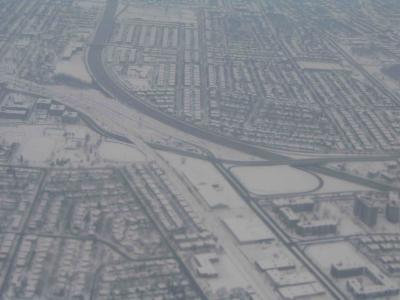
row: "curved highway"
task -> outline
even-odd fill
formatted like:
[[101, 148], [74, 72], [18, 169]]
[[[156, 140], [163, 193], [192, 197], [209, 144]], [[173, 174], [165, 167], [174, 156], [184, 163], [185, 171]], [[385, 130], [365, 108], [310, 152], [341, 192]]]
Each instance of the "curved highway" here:
[[[99, 24], [91, 45], [89, 46], [86, 57], [86, 64], [89, 72], [96, 83], [104, 92], [144, 114], [165, 124], [179, 130], [205, 140], [255, 156], [268, 160], [270, 162], [246, 162], [245, 165], [259, 165], [288, 164], [294, 167], [303, 168], [309, 166], [313, 166], [328, 162], [351, 161], [351, 160], [362, 161], [390, 160], [399, 158], [399, 154], [391, 154], [379, 156], [364, 156], [357, 158], [353, 156], [346, 157], [342, 156], [327, 158], [310, 158], [297, 160], [284, 155], [273, 152], [265, 148], [254, 145], [248, 144], [194, 125], [162, 112], [140, 99], [125, 87], [111, 77], [103, 64], [102, 56], [102, 52], [106, 44], [111, 38], [113, 32], [114, 18], [117, 10], [118, 0], [108, 0], [104, 13], [103, 18]], [[226, 159], [225, 163], [229, 163]], [[231, 163], [239, 163], [233, 161]]]
[[88, 49], [86, 57], [86, 64], [89, 72], [96, 83], [104, 92], [121, 101], [131, 106], [140, 112], [149, 116], [167, 125], [184, 132], [206, 140], [266, 159], [278, 160], [287, 159], [288, 157], [266, 150], [268, 149], [250, 145], [196, 126], [178, 119], [173, 116], [164, 113], [147, 103], [141, 100], [130, 91], [115, 80], [110, 76], [103, 63], [102, 56], [102, 52], [106, 44], [111, 38], [113, 30], [114, 18], [117, 8], [118, 0], [109, 0], [106, 7], [103, 18], [100, 23], [91, 44]]
[[[131, 106], [140, 112], [149, 116], [167, 125], [197, 137], [265, 159], [282, 161], [290, 159], [289, 157], [271, 152], [267, 149], [247, 144], [219, 134], [211, 132], [175, 118], [160, 111], [136, 97], [133, 93], [112, 78], [108, 73], [103, 63], [102, 56], [102, 52], [106, 44], [110, 40], [113, 31], [114, 17], [117, 10], [118, 0], [108, 0], [103, 17], [93, 38], [93, 42], [88, 49], [86, 59], [87, 68], [94, 80], [104, 92], [111, 95], [115, 98]], [[214, 161], [214, 164], [232, 185], [236, 188], [239, 193], [268, 226], [274, 231], [280, 240], [287, 244], [288, 248], [320, 281], [334, 298], [338, 300], [343, 300], [348, 297], [331, 281], [329, 277], [320, 270], [298, 247], [290, 245], [290, 241], [286, 235], [274, 222], [272, 218], [268, 217], [243, 189], [240, 185], [223, 166], [221, 162]], [[306, 169], [316, 172], [321, 172], [322, 167], [314, 166]], [[296, 167], [305, 170], [307, 167]]]

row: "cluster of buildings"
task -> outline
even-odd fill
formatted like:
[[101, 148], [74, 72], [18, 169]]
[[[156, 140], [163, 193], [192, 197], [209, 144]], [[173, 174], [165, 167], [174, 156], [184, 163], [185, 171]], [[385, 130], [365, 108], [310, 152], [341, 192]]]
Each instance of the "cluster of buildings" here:
[[154, 162], [148, 163], [140, 163], [132, 165], [130, 172], [132, 183], [137, 192], [148, 204], [153, 212], [164, 228], [169, 234], [174, 242], [181, 251], [212, 251], [216, 248], [217, 242], [215, 237], [205, 228], [201, 219], [173, 183], [171, 183], [164, 171]]
[[387, 197], [383, 197], [373, 194], [365, 194], [357, 195], [354, 201], [353, 212], [355, 216], [359, 218], [362, 222], [370, 227], [374, 227], [378, 222], [378, 218], [382, 210], [384, 210], [386, 219], [388, 222], [395, 224], [400, 222], [400, 201], [399, 194], [395, 192], [390, 192]]
[[26, 235], [23, 239], [18, 251], [11, 275], [11, 279], [5, 293], [6, 296], [15, 299], [31, 298], [41, 293], [44, 280], [49, 280], [48, 276], [49, 272], [53, 271], [53, 266], [59, 262], [58, 267], [53, 275], [52, 288], [51, 294], [55, 297], [64, 297], [68, 294], [75, 299], [86, 299], [88, 292], [88, 285], [93, 267], [93, 257], [94, 249], [92, 241], [69, 240], [60, 251], [59, 244], [58, 240], [50, 237], [39, 237], [35, 235]]
[[[108, 241], [116, 243], [125, 251], [143, 255], [164, 250], [163, 246], [157, 249], [161, 240], [150, 220], [145, 215], [138, 202], [134, 201], [126, 185], [117, 171], [108, 169], [52, 171], [51, 178], [44, 186], [40, 200], [32, 215], [28, 224], [29, 230], [55, 233], [67, 231], [76, 235], [100, 235]], [[63, 220], [67, 218], [69, 227], [60, 226], [60, 220]], [[67, 215], [63, 214], [66, 208], [71, 212]], [[102, 225], [106, 223], [110, 225], [106, 230]], [[142, 241], [142, 235], [146, 235], [146, 239]]]
[[[1, 219], [8, 229], [22, 234], [20, 246], [13, 250], [17, 238], [14, 234], [1, 235], [0, 264], [12, 263], [10, 277], [3, 294], [11, 299], [23, 299], [48, 296], [56, 298], [87, 299], [94, 297], [98, 299], [109, 299], [113, 297], [126, 297], [138, 299], [200, 299], [197, 287], [189, 278], [173, 255], [163, 239], [137, 199], [132, 193], [120, 170], [109, 168], [83, 169], [55, 169], [49, 170], [40, 189], [37, 189], [40, 172], [33, 169], [4, 169], [0, 181], [4, 178], [4, 197], [8, 196], [8, 190], [12, 187], [16, 189], [15, 194], [20, 203], [13, 204], [2, 199], [2, 209], [6, 204], [15, 206], [16, 212], [15, 216], [8, 210]], [[22, 229], [23, 211], [30, 207], [30, 202], [36, 195], [37, 201]], [[11, 250], [16, 251], [15, 260], [7, 262]], [[205, 241], [208, 237], [203, 233], [201, 236]], [[194, 236], [189, 236], [185, 239], [190, 240]], [[5, 275], [0, 270], [0, 277]], [[15, 222], [18, 216], [19, 223]]]
[[292, 198], [284, 198], [273, 200], [273, 208], [283, 223], [297, 234], [301, 236], [316, 236], [321, 235], [336, 234], [337, 230], [337, 220], [320, 218], [315, 212], [315, 207], [316, 207], [314, 199], [310, 197], [296, 197]]
[[2, 50], [0, 63], [2, 71], [30, 80], [40, 83], [47, 83], [51, 82], [58, 59], [63, 57], [71, 44], [85, 41], [86, 42], [96, 27], [102, 4], [87, 0], [66, 2], [51, 2], [40, 0], [24, 0], [17, 3], [3, 3], [0, 12], [0, 27], [2, 35], [13, 38], [0, 40], [0, 46]]
[[21, 94], [9, 93], [5, 97], [1, 103], [0, 108], [0, 118], [6, 119], [21, 120], [25, 120], [28, 116], [31, 111], [33, 104], [33, 100]]
[[[295, 67], [289, 62], [279, 48], [265, 19], [259, 16], [232, 11], [229, 16], [211, 10], [206, 13], [205, 27], [208, 58], [208, 76], [209, 127], [214, 130], [254, 144], [267, 145], [278, 148], [287, 148], [305, 151], [327, 150], [332, 148], [336, 142], [333, 128], [321, 110], [314, 105], [313, 95], [305, 86]], [[236, 26], [229, 27], [230, 22], [241, 25]]]
[[17, 235], [14, 233], [5, 233], [7, 234], [1, 233], [3, 234], [0, 234], [0, 268], [0, 281], [3, 282], [5, 278], [7, 265], [13, 254], [13, 250], [15, 246], [17, 240]]
[[276, 269], [271, 269], [264, 272], [270, 281], [277, 290], [282, 299], [287, 300], [292, 300], [304, 298], [310, 298], [314, 297], [323, 296], [326, 292], [324, 288], [321, 285], [310, 272], [306, 271], [299, 270], [293, 271], [287, 271]]
[[36, 101], [36, 105], [35, 108], [39, 111], [38, 113], [43, 117], [49, 116], [54, 117], [59, 117], [65, 123], [73, 124], [77, 123], [80, 119], [79, 114], [75, 111], [66, 108], [65, 105], [59, 103], [50, 99], [45, 98], [41, 98]]
[[373, 257], [377, 264], [381, 265], [383, 269], [387, 270], [387, 272], [393, 274], [400, 273], [400, 262], [399, 258], [400, 250], [400, 234], [377, 234], [373, 235], [362, 236], [358, 242], [358, 247], [364, 251], [366, 251], [372, 257]]
[[141, 299], [196, 300], [201, 299], [198, 292], [184, 274], [178, 262], [170, 257], [163, 259], [156, 259], [144, 261], [139, 261], [109, 264], [102, 269], [99, 281], [96, 287], [96, 299], [105, 300], [117, 298], [128, 299]]
[[13, 143], [9, 144], [5, 143], [0, 143], [0, 162], [4, 163], [10, 161], [17, 150], [19, 145], [18, 143]]
[[[324, 36], [303, 26], [290, 27], [280, 26], [258, 12], [268, 9], [262, 6], [256, 11], [257, 5], [235, 3], [229, 6], [220, 2], [217, 6], [209, 5], [202, 12], [178, 24], [172, 21], [155, 22], [145, 18], [141, 20], [120, 19], [114, 31], [112, 42], [108, 48], [106, 61], [116, 67], [121, 78], [126, 78], [131, 65], [150, 72], [145, 85], [134, 86], [140, 97], [160, 110], [197, 125], [204, 125], [209, 129], [250, 143], [307, 152], [325, 152], [334, 151], [359, 153], [377, 151], [395, 151], [400, 149], [399, 137], [400, 131], [393, 119], [393, 112], [398, 103], [377, 84], [349, 63], [340, 51], [336, 50]], [[281, 41], [288, 53], [278, 47]], [[186, 3], [186, 7], [190, 10], [193, 4]], [[274, 30], [280, 33], [278, 42]], [[290, 60], [288, 56], [293, 56], [294, 60]], [[220, 6], [226, 7], [222, 12]]]
[[386, 276], [377, 270], [362, 264], [338, 262], [332, 265], [331, 268], [331, 275], [337, 279], [347, 279], [346, 285], [348, 290], [356, 300], [373, 299], [397, 296], [400, 292], [400, 288]]
[[[61, 297], [69, 293], [74, 297], [78, 299], [84, 299], [88, 293], [87, 287], [94, 267], [94, 262], [93, 258], [96, 252], [93, 241], [85, 241], [73, 240], [65, 245], [62, 254], [62, 258], [60, 261], [60, 265], [57, 271], [55, 279], [53, 295], [57, 297]], [[71, 274], [79, 274], [73, 278], [71, 283]]]
[[6, 298], [22, 299], [25, 298], [32, 298], [36, 295], [36, 291], [40, 288], [42, 278], [42, 274], [48, 266], [45, 262], [49, 254], [49, 250], [51, 249], [53, 240], [50, 238], [43, 237], [39, 238], [36, 236], [25, 236], [22, 241], [17, 253], [13, 268], [13, 272], [11, 278], [8, 288], [5, 293]]
[[400, 179], [400, 160], [385, 162], [382, 164], [382, 168], [378, 170], [371, 170], [366, 174], [368, 178], [385, 182], [386, 183], [393, 185], [397, 185]]
[[379, 261], [382, 265], [385, 270], [386, 270], [391, 274], [396, 275], [400, 274], [400, 254], [394, 254], [392, 255], [387, 255], [379, 256]]
[[0, 229], [4, 229], [16, 231], [20, 230], [29, 207], [33, 200], [36, 193], [36, 189], [42, 174], [39, 170], [2, 166], [0, 169], [0, 188], [1, 192], [0, 199], [1, 204], [0, 211]]
[[[179, 116], [189, 121], [200, 121], [202, 117], [200, 90], [201, 78], [199, 60], [199, 30], [196, 24], [196, 18], [189, 19], [185, 18], [186, 22], [161, 21], [155, 22], [149, 19], [134, 20], [121, 16], [120, 21], [115, 25], [112, 41], [113, 45], [106, 48], [105, 62], [110, 65], [116, 74], [127, 86], [132, 88], [141, 97], [155, 106], [162, 111]], [[143, 74], [138, 76], [138, 71]]]
[[72, 124], [79, 122], [80, 118], [78, 113], [53, 100], [46, 98], [42, 98], [36, 99], [32, 97], [21, 94], [9, 92], [0, 103], [0, 119], [16, 120], [23, 121], [29, 119], [34, 113], [37, 118], [42, 120], [51, 117], [60, 118], [62, 122]]

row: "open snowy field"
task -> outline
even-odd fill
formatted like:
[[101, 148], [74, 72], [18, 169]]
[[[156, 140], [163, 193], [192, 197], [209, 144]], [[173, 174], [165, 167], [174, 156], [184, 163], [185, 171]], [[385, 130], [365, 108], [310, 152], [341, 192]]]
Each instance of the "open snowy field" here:
[[64, 75], [72, 77], [89, 84], [92, 83], [92, 79], [90, 75], [87, 71], [84, 62], [83, 53], [80, 52], [76, 54], [70, 59], [68, 60], [62, 60], [57, 64], [55, 72], [55, 75]]
[[14, 156], [14, 160], [24, 164], [35, 166], [42, 166], [53, 165], [62, 162], [60, 166], [69, 166], [73, 167], [82, 166], [99, 166], [108, 164], [134, 162], [143, 161], [147, 158], [138, 150], [134, 146], [117, 143], [112, 141], [104, 140], [101, 136], [84, 126], [76, 125], [44, 124], [40, 125], [29, 125], [25, 124], [13, 125], [2, 124], [0, 127], [0, 136], [8, 143], [18, 143], [19, 146]]
[[233, 173], [249, 191], [255, 194], [268, 194], [291, 193], [306, 192], [314, 189], [319, 186], [319, 181], [317, 177], [309, 173], [305, 172], [286, 166], [269, 166], [255, 167], [235, 167], [231, 169]]

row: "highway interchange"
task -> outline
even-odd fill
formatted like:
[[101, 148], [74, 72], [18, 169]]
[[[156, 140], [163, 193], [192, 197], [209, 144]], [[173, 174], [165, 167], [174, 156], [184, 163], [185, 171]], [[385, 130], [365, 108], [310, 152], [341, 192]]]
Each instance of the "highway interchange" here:
[[[155, 155], [145, 151], [149, 148], [169, 152], [210, 162], [231, 185], [247, 204], [274, 233], [292, 254], [307, 267], [310, 272], [314, 274], [334, 299], [341, 300], [350, 299], [331, 280], [303, 251], [302, 244], [294, 241], [267, 212], [260, 207], [255, 198], [233, 174], [230, 170], [230, 166], [269, 166], [286, 165], [309, 173], [326, 175], [375, 189], [384, 191], [400, 189], [392, 186], [327, 168], [326, 164], [336, 162], [351, 162], [388, 161], [400, 158], [400, 154], [392, 153], [381, 155], [348, 156], [340, 155], [325, 155], [300, 158], [293, 158], [286, 154], [282, 154], [269, 149], [248, 144], [207, 130], [175, 118], [156, 109], [143, 101], [112, 77], [104, 66], [102, 54], [105, 46], [111, 37], [113, 30], [114, 17], [117, 12], [118, 0], [108, 0], [101, 20], [86, 53], [86, 66], [95, 83], [105, 94], [109, 95], [129, 107], [172, 128], [178, 132], [183, 132], [200, 140], [204, 140], [212, 144], [217, 144], [258, 158], [253, 160], [242, 160], [228, 159], [217, 156], [205, 147], [194, 144], [198, 151], [189, 151], [182, 148], [144, 140], [133, 133], [132, 127], [136, 124], [130, 118], [128, 114], [124, 115], [119, 111], [113, 111], [106, 107], [95, 107], [96, 103], [85, 104], [66, 98], [62, 99], [51, 91], [44, 88], [34, 88], [34, 86], [23, 86], [23, 81], [18, 87], [17, 81], [10, 83], [10, 87], [37, 96], [49, 96], [79, 112], [81, 119], [93, 130], [106, 137], [125, 143], [132, 143], [153, 158], [159, 160]], [[145, 203], [141, 203], [167, 242], [168, 238], [157, 220], [149, 211]], [[195, 283], [194, 277], [172, 245], [168, 245], [175, 254], [182, 266]], [[320, 183], [316, 190], [323, 186], [323, 182], [320, 178]], [[338, 237], [339, 240], [352, 237]], [[104, 124], [99, 124], [99, 118]], [[203, 299], [207, 299], [203, 293]], [[135, 196], [140, 199], [139, 195]]]
[[[224, 165], [224, 163], [243, 165], [287, 165], [304, 170], [334, 176], [374, 188], [385, 190], [391, 189], [391, 187], [364, 179], [349, 175], [344, 178], [343, 174], [331, 170], [321, 166], [325, 163], [339, 161], [349, 161], [353, 160], [360, 161], [389, 160], [398, 158], [400, 155], [391, 155], [374, 157], [369, 156], [356, 158], [348, 157], [334, 157], [295, 159], [261, 148], [242, 143], [207, 131], [172, 117], [156, 110], [140, 100], [110, 77], [102, 61], [102, 49], [111, 36], [113, 20], [117, 5], [117, 1], [109, 0], [102, 20], [87, 53], [87, 67], [98, 85], [103, 91], [139, 111], [168, 125], [202, 139], [228, 147], [262, 158], [264, 160], [245, 162], [217, 159], [209, 150], [206, 157], [161, 145], [150, 144], [151, 147], [162, 150], [166, 150], [208, 160], [213, 164], [248, 204], [274, 232], [295, 256], [303, 262], [314, 275], [318, 277], [320, 281], [335, 299], [347, 299], [346, 295], [337, 288], [331, 281], [302, 251], [297, 245], [293, 244], [285, 232], [253, 201], [252, 197], [239, 181], [234, 177]], [[91, 125], [106, 134], [103, 130], [97, 127], [94, 123], [87, 119]], [[125, 137], [113, 136], [124, 141]]]

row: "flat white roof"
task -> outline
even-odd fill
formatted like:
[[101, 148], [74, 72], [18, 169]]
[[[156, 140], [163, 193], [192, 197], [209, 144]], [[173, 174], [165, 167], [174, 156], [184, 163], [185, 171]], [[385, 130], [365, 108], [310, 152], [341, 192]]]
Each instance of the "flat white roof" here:
[[223, 218], [222, 221], [240, 243], [251, 243], [267, 241], [271, 241], [275, 239], [275, 237], [269, 229], [261, 220], [253, 218], [251, 219], [245, 217], [239, 216]]

